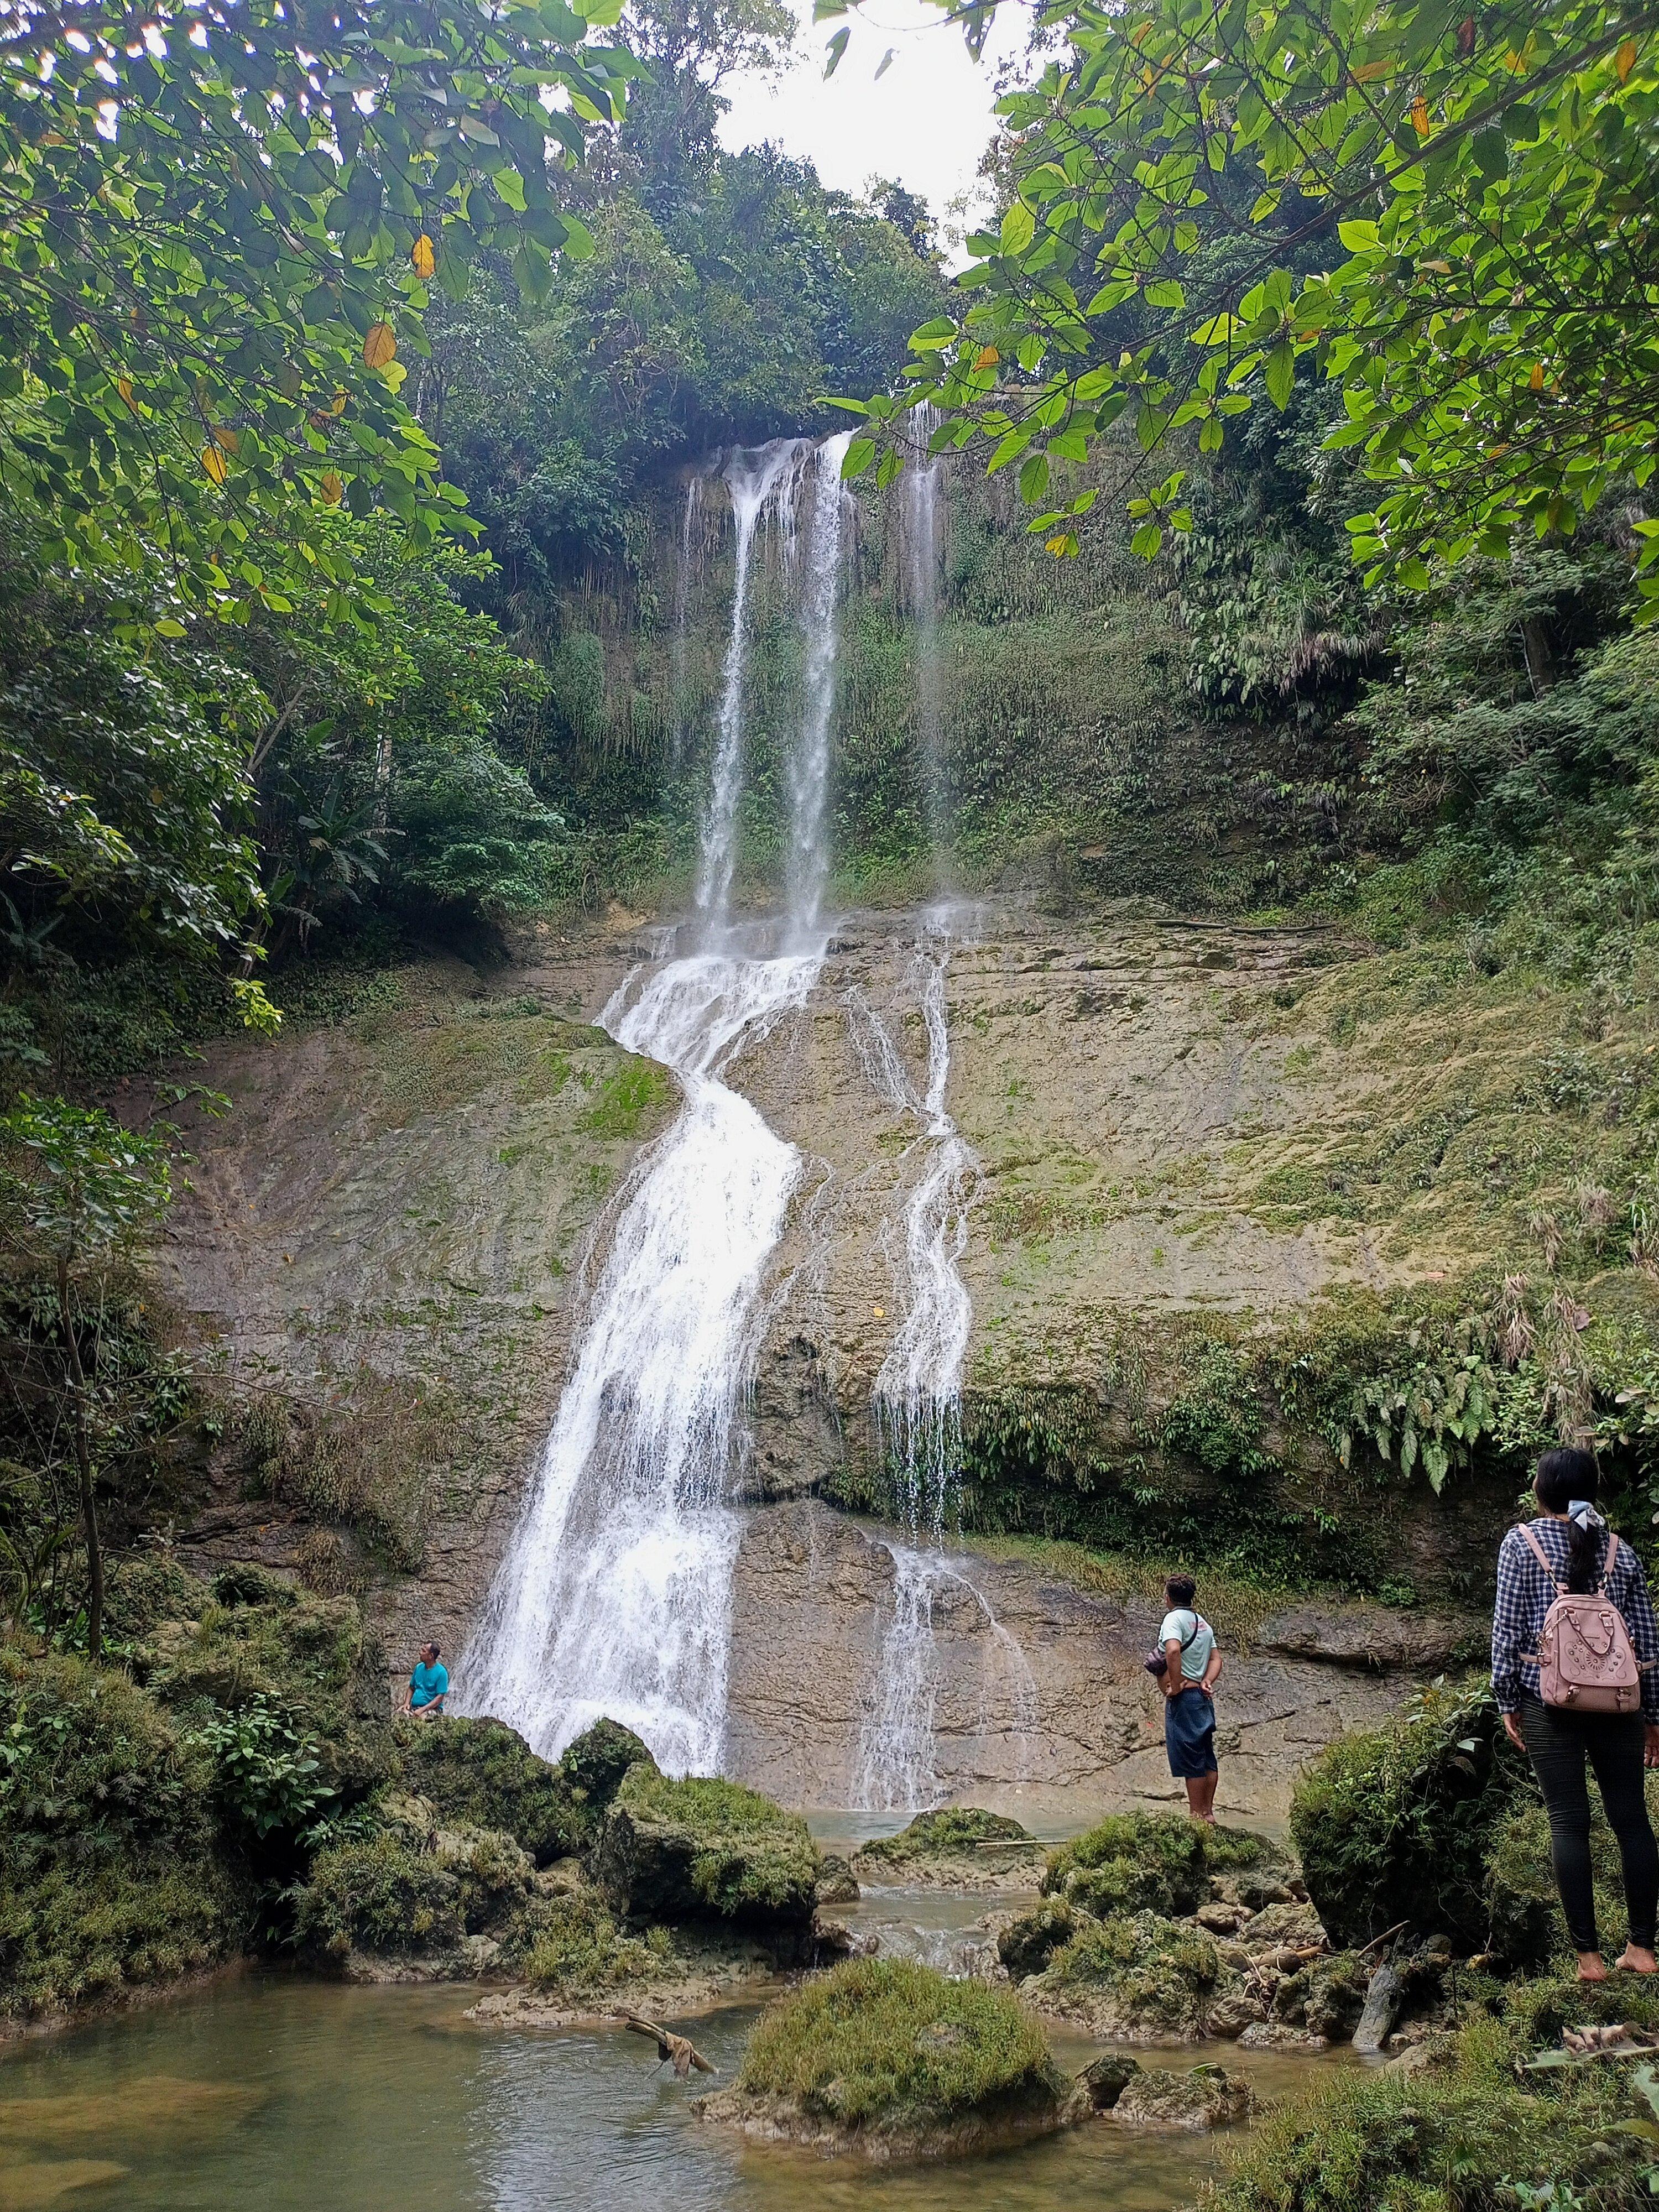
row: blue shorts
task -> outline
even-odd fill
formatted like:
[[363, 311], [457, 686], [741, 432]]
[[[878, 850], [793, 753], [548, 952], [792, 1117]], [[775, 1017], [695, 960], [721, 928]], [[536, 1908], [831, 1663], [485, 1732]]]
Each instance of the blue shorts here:
[[1214, 1748], [1215, 1711], [1212, 1697], [1194, 1685], [1182, 1689], [1166, 1700], [1165, 1718], [1166, 1747], [1171, 1775], [1181, 1779], [1198, 1778], [1219, 1771]]

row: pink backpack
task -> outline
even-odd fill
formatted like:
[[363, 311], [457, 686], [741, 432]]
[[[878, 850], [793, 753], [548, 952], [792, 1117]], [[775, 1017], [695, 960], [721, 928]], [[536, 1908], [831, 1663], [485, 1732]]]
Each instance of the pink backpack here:
[[1564, 1587], [1530, 1527], [1522, 1525], [1518, 1531], [1559, 1593], [1548, 1607], [1535, 1656], [1540, 1667], [1540, 1697], [1544, 1705], [1590, 1712], [1621, 1713], [1636, 1711], [1640, 1700], [1640, 1674], [1624, 1617], [1608, 1594], [1620, 1540], [1609, 1531], [1601, 1594], [1570, 1592]]

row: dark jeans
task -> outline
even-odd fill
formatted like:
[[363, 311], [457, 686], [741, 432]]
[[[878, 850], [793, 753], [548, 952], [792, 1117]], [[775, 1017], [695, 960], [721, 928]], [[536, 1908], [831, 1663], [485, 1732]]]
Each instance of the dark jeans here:
[[1537, 1698], [1523, 1695], [1517, 1717], [1543, 1795], [1549, 1818], [1553, 1868], [1571, 1942], [1580, 1953], [1598, 1950], [1589, 1843], [1590, 1813], [1585, 1762], [1595, 1771], [1607, 1820], [1620, 1844], [1632, 1944], [1652, 1949], [1659, 1907], [1659, 1856], [1645, 1804], [1643, 1715], [1581, 1713], [1544, 1705]]

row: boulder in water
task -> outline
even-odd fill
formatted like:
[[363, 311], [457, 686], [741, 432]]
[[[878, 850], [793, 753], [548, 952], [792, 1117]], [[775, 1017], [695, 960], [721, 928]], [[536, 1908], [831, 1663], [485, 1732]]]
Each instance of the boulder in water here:
[[852, 1872], [860, 1881], [914, 1887], [992, 1890], [1036, 1889], [1042, 1875], [1042, 1854], [1036, 1841], [1018, 1820], [975, 1807], [952, 1807], [920, 1815], [896, 1836], [875, 1839], [861, 1846], [852, 1860]]
[[1255, 2102], [1249, 2084], [1242, 2076], [1226, 2072], [1219, 2065], [1206, 2064], [1185, 2071], [1138, 2068], [1110, 2108], [1114, 2121], [1127, 2126], [1200, 2131], [1240, 2124], [1251, 2117]]
[[996, 1947], [999, 1960], [1015, 1984], [1045, 1972], [1054, 1953], [1076, 1936], [1079, 1918], [1064, 1898], [1043, 1898], [1031, 1911], [1019, 1914], [998, 1933]]
[[975, 1982], [952, 1982], [927, 1967], [903, 1960], [854, 1960], [770, 2007], [751, 2035], [736, 2086], [694, 2105], [701, 2116], [762, 2140], [785, 2141], [877, 2161], [959, 2155], [1054, 2131], [1066, 2121], [1068, 2085], [1054, 2064], [1041, 2030], [1008, 1991]]
[[1282, 1856], [1267, 1840], [1251, 1832], [1193, 1822], [1185, 1814], [1135, 1812], [1110, 1816], [1050, 1855], [1042, 1884], [1045, 1893], [1064, 1897], [1074, 1905], [1098, 1915], [1148, 1911], [1171, 1917], [1192, 1913], [1211, 1897], [1212, 1879], [1218, 1874], [1257, 1869], [1282, 1873]]
[[1132, 2043], [1201, 2039], [1208, 2034], [1212, 2005], [1237, 1984], [1223, 1966], [1214, 1941], [1206, 1931], [1145, 1911], [1080, 1921], [1075, 1936], [1054, 1952], [1043, 1972], [1022, 1984], [1021, 1996], [1045, 2013], [1078, 2021], [1105, 2042]]
[[714, 1778], [669, 1778], [641, 1762], [629, 1768], [608, 1808], [592, 1863], [594, 1878], [613, 1911], [653, 1921], [720, 1921], [750, 1929], [808, 1932], [811, 1923], [821, 1861], [805, 1822], [758, 1793]]

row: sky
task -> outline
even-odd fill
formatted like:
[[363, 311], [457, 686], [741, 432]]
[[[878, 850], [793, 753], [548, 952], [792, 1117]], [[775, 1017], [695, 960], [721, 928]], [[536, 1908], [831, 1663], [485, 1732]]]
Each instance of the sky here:
[[[793, 58], [780, 77], [738, 76], [723, 88], [732, 105], [718, 135], [732, 151], [769, 140], [793, 155], [812, 161], [824, 185], [858, 192], [872, 176], [890, 177], [925, 198], [945, 234], [963, 228], [948, 214], [949, 203], [965, 195], [978, 201], [977, 165], [993, 131], [995, 61], [1023, 43], [1028, 22], [1024, 8], [1001, 9], [981, 64], [969, 59], [961, 35], [927, 0], [872, 0], [843, 18], [812, 26], [809, 0], [802, 0]], [[828, 40], [843, 23], [851, 27], [850, 41], [835, 75], [826, 83], [822, 73]], [[890, 47], [894, 58], [878, 81], [874, 72]]]

